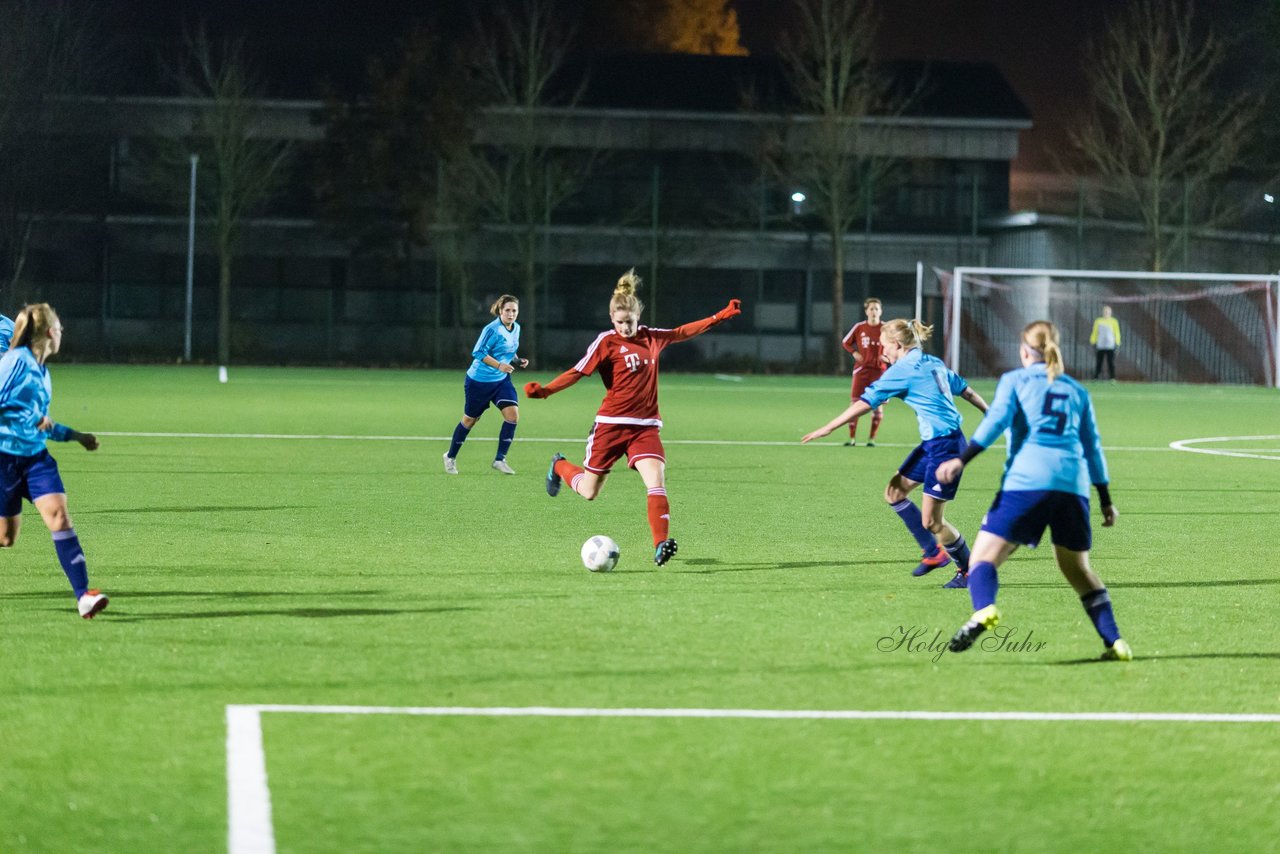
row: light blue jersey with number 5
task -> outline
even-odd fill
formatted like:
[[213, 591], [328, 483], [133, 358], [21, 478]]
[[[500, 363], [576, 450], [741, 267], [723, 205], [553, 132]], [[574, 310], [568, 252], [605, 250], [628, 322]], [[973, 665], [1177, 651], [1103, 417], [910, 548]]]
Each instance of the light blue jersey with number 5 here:
[[874, 409], [893, 398], [900, 398], [916, 412], [922, 442], [947, 435], [959, 429], [963, 420], [954, 401], [954, 396], [961, 394], [968, 388], [967, 382], [949, 369], [939, 358], [925, 354], [919, 348], [912, 348], [887, 369], [881, 377], [867, 388], [860, 398]]
[[987, 448], [1004, 432], [1008, 430], [1008, 455], [1001, 489], [1005, 491], [1032, 490], [1051, 490], [1072, 493], [1088, 498], [1090, 485], [1108, 483], [1108, 473], [1090, 397], [1084, 387], [1070, 377], [1060, 375], [1050, 384], [1044, 362], [1003, 374], [990, 407], [971, 440]]

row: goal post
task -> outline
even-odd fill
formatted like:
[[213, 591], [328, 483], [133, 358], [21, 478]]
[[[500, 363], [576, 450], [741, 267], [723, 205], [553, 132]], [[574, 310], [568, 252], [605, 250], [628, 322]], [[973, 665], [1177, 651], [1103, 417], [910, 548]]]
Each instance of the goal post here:
[[1120, 325], [1120, 345], [1115, 352], [1118, 377], [1135, 381], [1249, 384], [1280, 387], [1280, 275], [1176, 273], [961, 266], [950, 271], [935, 268], [943, 299], [943, 331], [948, 366], [965, 376], [995, 376], [1016, 367], [1021, 328], [1034, 319], [1050, 319], [1059, 327], [1067, 370], [1080, 379], [1093, 376], [1095, 350], [1089, 341], [1094, 320], [1109, 305]]

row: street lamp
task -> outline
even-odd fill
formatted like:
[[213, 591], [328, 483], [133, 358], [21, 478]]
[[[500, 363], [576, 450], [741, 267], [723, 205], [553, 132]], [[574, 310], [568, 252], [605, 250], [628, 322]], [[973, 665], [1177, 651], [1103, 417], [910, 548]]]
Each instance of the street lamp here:
[[791, 194], [790, 198], [792, 203], [792, 213], [797, 216], [802, 214], [804, 202], [808, 199], [804, 192], [797, 190]]

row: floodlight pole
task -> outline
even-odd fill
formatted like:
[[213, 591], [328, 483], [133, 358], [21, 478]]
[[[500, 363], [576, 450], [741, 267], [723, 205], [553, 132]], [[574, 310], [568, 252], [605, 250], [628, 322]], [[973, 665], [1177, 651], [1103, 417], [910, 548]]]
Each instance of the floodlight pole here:
[[188, 243], [185, 304], [184, 345], [183, 360], [188, 363], [192, 361], [193, 293], [196, 190], [199, 155], [192, 153], [190, 158], [189, 202], [188, 219]]

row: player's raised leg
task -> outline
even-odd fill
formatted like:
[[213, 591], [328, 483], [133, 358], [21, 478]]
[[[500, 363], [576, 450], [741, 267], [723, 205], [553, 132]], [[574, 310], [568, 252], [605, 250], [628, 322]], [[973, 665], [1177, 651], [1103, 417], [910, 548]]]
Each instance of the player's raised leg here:
[[968, 577], [968, 586], [974, 613], [957, 631], [949, 643], [949, 649], [953, 652], [959, 652], [969, 649], [981, 634], [997, 625], [1002, 615], [996, 605], [998, 586], [997, 567], [1016, 551], [1018, 545], [988, 531], [980, 531], [973, 549], [972, 562]]
[[898, 516], [921, 548], [923, 553], [920, 563], [911, 573], [916, 576], [924, 575], [938, 567], [947, 565], [951, 560], [945, 549], [941, 548], [933, 534], [925, 526], [920, 509], [909, 499], [909, 493], [920, 484], [906, 477], [899, 472], [890, 480], [883, 497]]

